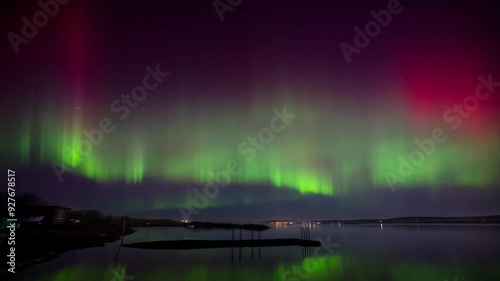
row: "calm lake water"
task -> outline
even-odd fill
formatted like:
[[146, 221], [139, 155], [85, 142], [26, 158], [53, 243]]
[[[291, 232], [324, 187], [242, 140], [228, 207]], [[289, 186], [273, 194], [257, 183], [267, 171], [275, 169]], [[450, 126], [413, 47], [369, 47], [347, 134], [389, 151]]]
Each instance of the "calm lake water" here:
[[[15, 274], [14, 280], [42, 280], [67, 281], [72, 280], [91, 281], [98, 280], [109, 281], [134, 280], [139, 281], [182, 280], [193, 281], [216, 280], [321, 280], [422, 280], [429, 281], [500, 280], [500, 226], [474, 225], [416, 225], [400, 226], [380, 225], [351, 226], [323, 225], [310, 226], [310, 239], [323, 239], [323, 248], [307, 250], [297, 246], [260, 248], [254, 248], [234, 249], [178, 250], [145, 250], [121, 248], [116, 264], [114, 260], [120, 242], [109, 244], [101, 248], [92, 248], [66, 253], [51, 261], [37, 265]], [[195, 230], [183, 228], [140, 228], [137, 232], [125, 238], [125, 243], [174, 239], [231, 239], [231, 230]], [[300, 225], [282, 225], [270, 224], [273, 228], [262, 233], [261, 238], [300, 238]], [[250, 239], [250, 232], [244, 230], [242, 239]], [[234, 237], [239, 238], [237, 230]]]

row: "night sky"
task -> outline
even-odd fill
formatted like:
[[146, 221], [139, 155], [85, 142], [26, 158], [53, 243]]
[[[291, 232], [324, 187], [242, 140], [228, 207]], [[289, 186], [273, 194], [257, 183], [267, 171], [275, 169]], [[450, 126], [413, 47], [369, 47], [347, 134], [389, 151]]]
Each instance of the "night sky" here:
[[[35, 1], [2, 1], [0, 5], [2, 39], [0, 65], [2, 168], [16, 170], [17, 192], [33, 191], [50, 203], [78, 209], [98, 209], [105, 213], [183, 219], [181, 209], [193, 211], [188, 220], [255, 220], [281, 218], [311, 219], [416, 216], [490, 215], [500, 213], [500, 66], [499, 47], [500, 5], [494, 1], [302, 1], [85, 1], [73, 0], [52, 9], [45, 23], [41, 6]], [[23, 25], [39, 21], [35, 31]], [[373, 24], [376, 16], [383, 24]]]

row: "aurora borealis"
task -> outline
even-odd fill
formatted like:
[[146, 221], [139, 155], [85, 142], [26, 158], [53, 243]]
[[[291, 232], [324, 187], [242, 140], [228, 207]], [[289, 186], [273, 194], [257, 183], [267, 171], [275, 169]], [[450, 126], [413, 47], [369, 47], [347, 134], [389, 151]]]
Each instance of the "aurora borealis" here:
[[[264, 128], [273, 116], [272, 110], [256, 106], [239, 109], [250, 113], [242, 114], [227, 105], [213, 112], [198, 112], [191, 108], [165, 106], [165, 112], [154, 113], [144, 121], [133, 121], [135, 126], [102, 136], [102, 142], [88, 153], [82, 143], [98, 137], [90, 134], [100, 122], [97, 118], [84, 118], [85, 112], [73, 112], [69, 122], [56, 114], [37, 120], [26, 119], [26, 127], [17, 132], [18, 148], [16, 158], [25, 163], [35, 163], [41, 165], [51, 165], [54, 160], [68, 167], [76, 174], [99, 182], [120, 181], [131, 184], [139, 184], [144, 177], [152, 177], [163, 181], [205, 183], [210, 181], [210, 174], [225, 170], [225, 164], [235, 159], [241, 163], [241, 174], [231, 178], [231, 182], [247, 184], [270, 184], [277, 188], [282, 187], [294, 188], [303, 193], [307, 192], [333, 195], [369, 185], [382, 188], [389, 187], [384, 173], [397, 171], [398, 157], [407, 155], [417, 147], [412, 142], [420, 137], [410, 126], [412, 116], [405, 117], [405, 113], [396, 111], [389, 114], [382, 114], [382, 109], [369, 109], [363, 118], [347, 112], [329, 112], [316, 104], [309, 105], [304, 101], [290, 107], [297, 116], [297, 125], [293, 121], [273, 138], [272, 142], [266, 145], [257, 143], [258, 149], [243, 143], [251, 134], [257, 135], [260, 126]], [[495, 168], [499, 159], [490, 156], [498, 154], [498, 131], [495, 124], [483, 124], [488, 134], [481, 132], [467, 134], [462, 138], [450, 139], [438, 146], [436, 150], [415, 173], [399, 185], [401, 187], [452, 185], [478, 187], [492, 186], [498, 179]], [[150, 118], [166, 121], [160, 123], [152, 122]], [[388, 100], [386, 105], [397, 108]], [[331, 126], [329, 133], [321, 131]], [[43, 128], [37, 136], [36, 128]], [[231, 116], [230, 120], [225, 120], [223, 116]], [[434, 120], [430, 128], [439, 123]], [[277, 102], [269, 104], [286, 104]]]
[[[192, 188], [207, 185], [231, 163], [238, 172], [233, 174], [219, 196], [210, 199], [208, 209], [285, 203], [315, 205], [317, 215], [324, 206], [344, 215], [357, 205], [365, 216], [386, 205], [399, 204], [391, 196], [411, 202], [417, 192], [443, 208], [433, 209], [440, 214], [452, 214], [447, 205], [458, 204], [447, 200], [467, 199], [464, 194], [476, 193], [487, 200], [500, 197], [500, 130], [499, 123], [500, 97], [498, 57], [498, 9], [493, 2], [477, 8], [472, 1], [450, 4], [421, 1], [401, 1], [404, 9], [363, 51], [347, 63], [338, 44], [344, 40], [352, 42], [353, 28], [371, 20], [370, 10], [379, 11], [387, 6], [387, 1], [361, 1], [357, 4], [320, 2], [284, 5], [246, 1], [220, 21], [211, 4], [152, 1], [144, 5], [136, 1], [109, 1], [105, 3], [73, 0], [61, 7], [56, 16], [15, 53], [5, 38], [2, 50], [2, 165], [26, 172], [25, 187], [50, 199], [53, 195], [64, 203], [87, 207], [71, 195], [54, 194], [61, 189], [89, 196], [90, 205], [114, 212], [139, 212], [176, 210], [180, 202], [192, 206]], [[30, 17], [39, 7], [33, 2], [2, 4], [5, 34], [21, 30], [23, 16]], [[442, 140], [416, 165], [404, 176], [399, 168], [419, 147], [416, 143], [432, 138], [434, 129], [439, 129]], [[156, 67], [170, 74], [159, 80], [153, 76], [148, 83], [159, 82], [139, 101], [125, 101]], [[470, 202], [466, 212], [479, 213], [500, 210], [494, 203]], [[122, 188], [128, 192], [115, 202], [112, 195], [99, 202], [99, 194], [120, 194]], [[378, 192], [386, 198], [376, 203], [368, 203]], [[287, 120], [282, 119], [283, 111], [295, 116]], [[286, 216], [287, 210], [279, 210], [278, 214]], [[416, 212], [412, 204], [407, 209]]]

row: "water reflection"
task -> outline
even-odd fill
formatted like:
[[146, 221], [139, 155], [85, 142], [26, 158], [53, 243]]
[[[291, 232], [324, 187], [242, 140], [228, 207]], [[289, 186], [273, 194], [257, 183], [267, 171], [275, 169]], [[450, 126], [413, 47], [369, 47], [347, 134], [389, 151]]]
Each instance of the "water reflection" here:
[[[329, 251], [323, 247], [316, 254], [314, 249], [309, 257], [302, 257], [301, 247], [263, 247], [259, 255], [250, 248], [234, 249], [236, 253], [231, 253], [229, 249], [173, 250], [162, 251], [133, 249], [121, 249], [117, 264], [113, 262], [119, 243], [110, 244], [100, 248], [91, 248], [64, 254], [52, 261], [34, 266], [16, 274], [15, 280], [45, 281], [90, 280], [110, 281], [119, 278], [126, 280], [181, 280], [192, 281], [215, 280], [400, 280], [408, 281], [417, 280], [441, 281], [448, 280], [500, 280], [500, 255], [499, 226], [453, 226], [419, 225], [395, 226], [384, 224], [383, 231], [379, 225], [363, 226], [344, 225], [337, 227], [316, 224], [310, 231], [311, 238], [323, 239], [322, 244], [336, 243], [340, 246]], [[180, 228], [144, 228], [124, 239], [129, 243], [133, 242], [172, 239], [230, 239], [232, 231], [216, 230], [206, 230], [198, 231]], [[300, 223], [272, 229], [262, 233], [262, 238], [300, 238]], [[242, 233], [242, 239], [251, 238], [252, 233]]]

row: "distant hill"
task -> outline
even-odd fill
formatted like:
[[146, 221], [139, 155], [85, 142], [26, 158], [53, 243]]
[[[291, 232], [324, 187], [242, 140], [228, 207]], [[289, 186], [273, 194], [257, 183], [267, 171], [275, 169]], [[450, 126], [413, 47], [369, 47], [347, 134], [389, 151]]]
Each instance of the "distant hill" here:
[[376, 223], [395, 224], [402, 223], [400, 224], [417, 223], [473, 223], [477, 224], [480, 223], [484, 223], [495, 224], [500, 223], [500, 215], [493, 216], [485, 216], [463, 217], [403, 217], [384, 219], [381, 218], [377, 219], [369, 219], [347, 220], [323, 220], [319, 222], [324, 223], [336, 223], [340, 222], [344, 224], [369, 224]]
[[[461, 223], [468, 224], [500, 224], [500, 215], [493, 215], [491, 216], [483, 216], [461, 217], [432, 217], [428, 216], [416, 217], [408, 217], [386, 218], [367, 219], [345, 220], [336, 219], [328, 220], [308, 220], [308, 222], [330, 223], [355, 224], [378, 224], [381, 222], [385, 224], [399, 224], [422, 223]], [[264, 223], [287, 222], [299, 222], [294, 220], [287, 219], [285, 220], [272, 220], [264, 221]]]

